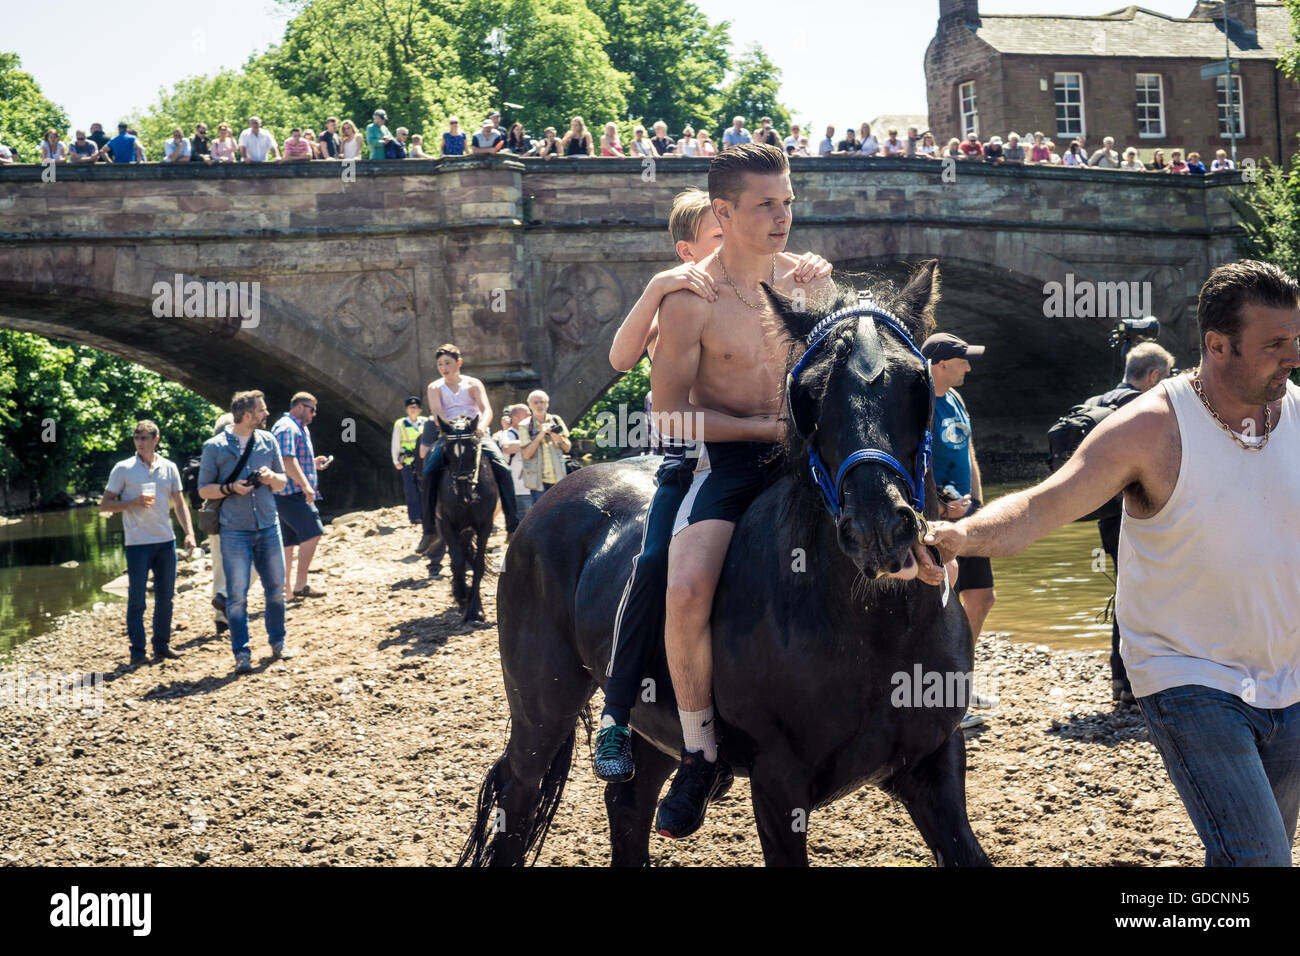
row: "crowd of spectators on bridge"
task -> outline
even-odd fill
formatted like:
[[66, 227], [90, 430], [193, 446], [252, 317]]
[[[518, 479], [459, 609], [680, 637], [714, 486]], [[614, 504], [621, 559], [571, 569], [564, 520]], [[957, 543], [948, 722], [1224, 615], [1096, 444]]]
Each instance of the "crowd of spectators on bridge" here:
[[[716, 144], [708, 130], [686, 125], [679, 136], [671, 136], [663, 119], [649, 128], [636, 124], [630, 140], [622, 141], [617, 123], [608, 121], [597, 135], [579, 115], [572, 118], [564, 134], [549, 125], [538, 139], [530, 136], [521, 122], [503, 126], [500, 112], [493, 110], [472, 133], [463, 128], [459, 117], [452, 115], [437, 142], [426, 150], [423, 137], [400, 125], [390, 132], [386, 111], [378, 108], [364, 130], [350, 119], [327, 118], [319, 135], [313, 128], [293, 127], [281, 144], [256, 115], [239, 134], [230, 123], [220, 122], [213, 137], [205, 123], [196, 123], [192, 135], [178, 125], [164, 144], [160, 162], [245, 163], [280, 163], [364, 159], [431, 159], [504, 153], [523, 158], [552, 159], [557, 157], [610, 158], [710, 157], [729, 146], [755, 141], [781, 147], [792, 157], [908, 158], [1012, 166], [1065, 166], [1204, 176], [1237, 168], [1222, 148], [1208, 164], [1197, 151], [1156, 148], [1145, 164], [1133, 145], [1120, 152], [1109, 135], [1093, 150], [1081, 134], [1061, 147], [1043, 132], [997, 134], [984, 141], [974, 132], [944, 142], [931, 131], [909, 126], [904, 136], [892, 125], [880, 139], [868, 123], [846, 128], [838, 139], [836, 126], [826, 126], [824, 137], [814, 145], [805, 129], [794, 123], [785, 137], [765, 115], [752, 132], [745, 117], [736, 116]], [[40, 145], [40, 162], [97, 163], [144, 163], [149, 159], [136, 131], [126, 123], [118, 124], [118, 135], [110, 139], [97, 122], [88, 131], [77, 130], [70, 142], [63, 142], [57, 130], [48, 129]], [[16, 162], [15, 152], [0, 142], [0, 164]]]

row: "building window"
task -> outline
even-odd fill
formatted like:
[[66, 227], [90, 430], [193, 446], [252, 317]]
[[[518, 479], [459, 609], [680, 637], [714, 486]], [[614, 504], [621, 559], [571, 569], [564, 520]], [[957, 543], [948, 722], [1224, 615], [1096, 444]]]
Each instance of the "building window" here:
[[1085, 133], [1083, 117], [1082, 73], [1055, 73], [1055, 103], [1057, 136], [1079, 136]]
[[959, 97], [960, 103], [962, 139], [972, 132], [979, 135], [977, 106], [975, 84], [972, 80], [959, 85]]
[[[1221, 138], [1230, 138], [1232, 133], [1230, 117], [1228, 77], [1218, 76], [1216, 80], [1218, 123]], [[1237, 139], [1245, 136], [1241, 76], [1232, 76], [1231, 111], [1235, 119]]]
[[1163, 109], [1162, 80], [1160, 74], [1136, 74], [1136, 106], [1138, 133], [1141, 138], [1163, 138], [1165, 134]]

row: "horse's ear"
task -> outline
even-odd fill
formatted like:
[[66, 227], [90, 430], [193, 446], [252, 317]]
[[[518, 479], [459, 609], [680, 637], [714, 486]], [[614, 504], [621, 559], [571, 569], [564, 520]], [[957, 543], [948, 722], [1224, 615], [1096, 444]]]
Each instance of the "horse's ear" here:
[[773, 311], [781, 322], [789, 338], [796, 341], [804, 339], [822, 316], [810, 307], [802, 289], [797, 290], [796, 297], [788, 297], [777, 291], [765, 281], [760, 281], [760, 287], [767, 297]]
[[453, 432], [454, 430], [451, 425], [438, 415], [437, 419], [440, 430], [444, 433], [449, 434]]
[[935, 311], [940, 298], [940, 273], [937, 259], [930, 259], [920, 264], [914, 271], [905, 286], [892, 303], [892, 311], [901, 319], [907, 323], [914, 339], [919, 343], [933, 333], [935, 328]]
[[481, 414], [476, 414], [469, 424], [467, 430], [470, 434], [476, 433], [479, 420], [480, 420]]

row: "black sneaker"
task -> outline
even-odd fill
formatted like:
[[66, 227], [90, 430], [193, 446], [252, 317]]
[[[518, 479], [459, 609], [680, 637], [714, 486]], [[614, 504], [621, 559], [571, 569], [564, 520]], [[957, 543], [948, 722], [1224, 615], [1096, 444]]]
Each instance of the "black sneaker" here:
[[148, 663], [149, 659], [145, 653], [141, 652], [140, 653], [132, 652], [130, 656], [129, 666], [134, 667], [146, 665]]
[[721, 757], [713, 764], [705, 760], [702, 753], [682, 750], [680, 766], [674, 777], [668, 794], [660, 803], [656, 814], [655, 829], [662, 836], [677, 839], [685, 838], [696, 832], [703, 823], [708, 803], [729, 789], [734, 779], [732, 769]]
[[172, 648], [169, 646], [159, 646], [154, 648], [154, 661], [166, 659], [176, 660], [182, 658], [182, 654]]
[[603, 781], [616, 783], [630, 781], [635, 775], [635, 766], [630, 748], [631, 734], [629, 726], [612, 723], [601, 728], [598, 732], [593, 763], [596, 776]]

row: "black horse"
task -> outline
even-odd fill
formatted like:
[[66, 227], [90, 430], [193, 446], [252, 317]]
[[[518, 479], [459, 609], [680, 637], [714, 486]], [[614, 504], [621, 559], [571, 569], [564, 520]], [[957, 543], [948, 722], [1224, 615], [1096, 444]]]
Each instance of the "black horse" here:
[[[855, 308], [857, 294], [843, 289], [830, 319], [767, 292], [791, 342], [791, 365], [807, 349], [787, 387], [791, 432], [785, 448], [791, 471], [757, 498], [736, 527], [713, 607], [714, 700], [722, 756], [751, 781], [753, 808], [767, 864], [806, 865], [806, 827], [810, 813], [870, 782], [902, 801], [940, 865], [987, 865], [965, 813], [965, 744], [957, 728], [966, 700], [900, 692], [900, 682], [935, 673], [968, 688], [973, 664], [973, 638], [955, 593], [916, 580], [911, 548], [924, 524], [915, 503], [935, 514], [933, 477], [916, 477], [908, 463], [926, 461], [933, 396], [927, 367], [913, 345], [932, 330], [939, 274], [932, 260], [918, 268], [901, 291], [878, 285], [879, 315]], [[517, 864], [541, 848], [570, 768], [577, 721], [604, 675], [617, 597], [637, 548], [657, 458], [589, 467], [555, 487], [533, 508], [510, 547], [498, 591], [500, 655], [511, 714], [510, 743], [487, 775], [461, 864]], [[605, 787], [614, 865], [646, 865], [651, 823], [660, 789], [676, 765], [682, 737], [666, 665], [661, 658], [650, 670], [655, 703], [639, 702], [632, 715], [636, 777]], [[849, 464], [824, 498], [809, 467], [810, 455], [832, 476]]]
[[[463, 612], [462, 621], [485, 620], [480, 594], [480, 587], [485, 568], [487, 543], [491, 532], [498, 493], [489, 460], [483, 457], [481, 444], [476, 431], [478, 419], [461, 416], [448, 423], [439, 418], [446, 456], [446, 466], [440, 479], [437, 510], [439, 533], [448, 550], [451, 569], [453, 595]], [[467, 582], [467, 564], [472, 578]]]

